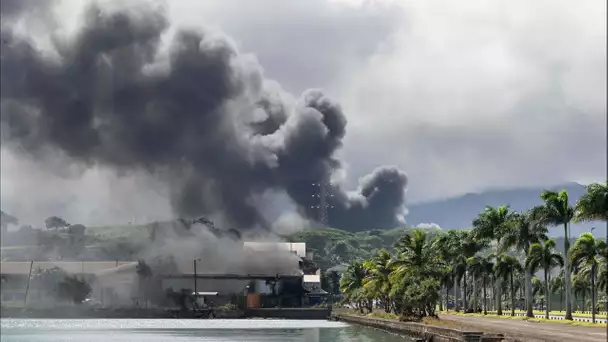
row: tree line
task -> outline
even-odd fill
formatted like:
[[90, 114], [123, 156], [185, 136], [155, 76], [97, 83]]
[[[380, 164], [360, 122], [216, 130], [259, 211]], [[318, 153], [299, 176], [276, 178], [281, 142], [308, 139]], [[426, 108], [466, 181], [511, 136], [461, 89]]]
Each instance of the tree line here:
[[[360, 310], [370, 312], [376, 307], [382, 307], [385, 312], [405, 316], [423, 317], [435, 314], [436, 306], [469, 312], [495, 310], [499, 316], [503, 314], [503, 305], [509, 306], [512, 317], [518, 304], [523, 304], [527, 317], [534, 317], [534, 296], [542, 295], [546, 319], [551, 309], [551, 294], [560, 293], [560, 311], [563, 303], [566, 319], [572, 320], [574, 298], [583, 294], [582, 311], [586, 310], [585, 295], [590, 293], [592, 321], [598, 311], [597, 298], [601, 291], [608, 298], [608, 248], [605, 240], [596, 238], [590, 232], [582, 233], [570, 247], [569, 227], [572, 222], [585, 221], [608, 221], [608, 182], [590, 184], [585, 194], [574, 204], [570, 203], [567, 192], [543, 191], [540, 196], [543, 204], [522, 212], [515, 212], [507, 206], [487, 207], [474, 219], [470, 230], [452, 230], [432, 236], [421, 229], [408, 232], [397, 240], [392, 253], [385, 249], [378, 250], [371, 258], [351, 262], [340, 278], [340, 289], [344, 296], [344, 301]], [[548, 238], [548, 228], [564, 229], [564, 253], [557, 252], [555, 240]], [[518, 294], [524, 299], [524, 303], [519, 303]]]

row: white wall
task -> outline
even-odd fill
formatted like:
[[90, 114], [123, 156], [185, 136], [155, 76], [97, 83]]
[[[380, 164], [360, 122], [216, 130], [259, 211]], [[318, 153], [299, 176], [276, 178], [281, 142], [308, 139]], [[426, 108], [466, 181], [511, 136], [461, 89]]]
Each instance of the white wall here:
[[[249, 282], [246, 280], [237, 280], [215, 279], [197, 279], [197, 292], [217, 292], [221, 295], [225, 294], [240, 293], [244, 292]], [[170, 288], [177, 292], [184, 288], [194, 290], [194, 278], [187, 279], [181, 278], [177, 279], [163, 279], [162, 282], [163, 292]]]

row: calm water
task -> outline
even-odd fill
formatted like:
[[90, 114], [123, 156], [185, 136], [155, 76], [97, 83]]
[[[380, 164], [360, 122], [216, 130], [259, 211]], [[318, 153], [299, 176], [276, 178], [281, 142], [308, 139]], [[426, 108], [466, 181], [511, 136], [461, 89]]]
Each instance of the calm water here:
[[314, 320], [259, 320], [255, 319], [243, 320], [213, 320], [142, 319], [135, 320], [127, 319], [1, 319], [1, 341], [144, 341], [148, 342], [161, 341], [220, 341], [309, 342], [351, 342], [383, 342], [410, 341], [409, 339], [383, 331], [336, 322]]

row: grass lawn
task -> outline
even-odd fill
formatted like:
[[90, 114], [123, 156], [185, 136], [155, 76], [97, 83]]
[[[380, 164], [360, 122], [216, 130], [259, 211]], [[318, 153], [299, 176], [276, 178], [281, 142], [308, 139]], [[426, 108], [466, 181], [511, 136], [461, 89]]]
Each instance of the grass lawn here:
[[[573, 312], [573, 317], [578, 317], [591, 318], [592, 314], [589, 312]], [[564, 316], [565, 314], [565, 310], [563, 311], [551, 311], [550, 310], [549, 315], [558, 316]], [[606, 317], [606, 313], [605, 311], [603, 312], [597, 312], [596, 315], [597, 318], [602, 318]], [[545, 315], [545, 311], [541, 310], [535, 310], [532, 312], [536, 315]], [[524, 314], [527, 312], [524, 310], [515, 310], [515, 313]], [[497, 312], [495, 311], [488, 311], [488, 313], [492, 313], [493, 314]], [[503, 312], [507, 312], [506, 310], [503, 310]], [[509, 314], [511, 312], [509, 311], [508, 311]]]
[[498, 318], [504, 319], [525, 320], [535, 322], [544, 322], [560, 324], [569, 324], [575, 326], [603, 327], [607, 327], [607, 324], [581, 322], [577, 321], [561, 320], [553, 320], [542, 318], [530, 318], [523, 316], [510, 316], [510, 313], [506, 313], [501, 316], [493, 314], [483, 315], [484, 314], [473, 313], [467, 314], [451, 311], [449, 312], [441, 312], [442, 314], [446, 314], [460, 316], [475, 317]]

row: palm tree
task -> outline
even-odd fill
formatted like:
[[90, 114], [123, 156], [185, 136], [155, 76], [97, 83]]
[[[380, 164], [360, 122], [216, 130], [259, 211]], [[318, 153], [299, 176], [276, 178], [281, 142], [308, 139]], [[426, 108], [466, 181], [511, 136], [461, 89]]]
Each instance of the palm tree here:
[[525, 263], [526, 263], [526, 272], [534, 272], [539, 268], [543, 270], [544, 274], [544, 280], [546, 288], [544, 292], [546, 297], [545, 318], [549, 320], [550, 304], [550, 292], [549, 288], [550, 280], [549, 278], [551, 270], [555, 267], [564, 265], [564, 261], [562, 256], [555, 252], [555, 242], [553, 239], [549, 239], [543, 244], [539, 243], [535, 243], [530, 246]]
[[578, 201], [575, 208], [576, 212], [575, 221], [579, 222], [582, 221], [608, 221], [608, 180], [603, 183], [594, 183], [587, 186], [587, 191]]
[[488, 306], [487, 302], [487, 296], [485, 292], [487, 287], [487, 281], [490, 281], [490, 287], [494, 288], [493, 286], [495, 282], [494, 269], [494, 265], [495, 265], [494, 261], [496, 258], [496, 254], [491, 252], [485, 259], [482, 263], [484, 271], [483, 274], [484, 299], [484, 315], [487, 315], [487, 310]]
[[391, 305], [390, 304], [390, 298], [389, 294], [391, 285], [390, 280], [391, 269], [389, 266], [392, 256], [386, 249], [381, 249], [369, 260], [364, 262], [364, 267], [369, 271], [366, 278], [364, 280], [364, 286], [377, 295], [383, 303], [385, 312], [390, 312]]
[[[501, 240], [504, 234], [515, 217], [515, 213], [511, 211], [508, 206], [493, 207], [487, 206], [484, 211], [479, 214], [477, 218], [473, 222], [474, 229], [472, 231], [474, 237], [479, 240], [483, 239], [488, 241], [495, 240], [500, 247], [501, 243]], [[495, 282], [497, 314], [502, 316], [502, 304], [501, 300], [502, 294], [502, 286], [500, 277], [496, 277]]]
[[[537, 295], [541, 295], [542, 296], [546, 299], [547, 298], [546, 291], [547, 285], [546, 287], [546, 282], [541, 281], [538, 277], [533, 277], [532, 282], [532, 287], [533, 291], [532, 292], [535, 299]], [[542, 301], [541, 304], [542, 306]]]
[[605, 295], [607, 308], [608, 306], [608, 247], [604, 252], [604, 254], [601, 259], [602, 259], [598, 267], [598, 273], [597, 277], [598, 281], [597, 288], [599, 289], [603, 289]]
[[[438, 279], [447, 271], [447, 266], [442, 257], [439, 247], [438, 239], [431, 238], [424, 230], [416, 229], [398, 239], [394, 246], [395, 251], [393, 257], [388, 265], [391, 270], [390, 280], [392, 283], [391, 295], [399, 298], [404, 296], [403, 291], [407, 288], [410, 276], [417, 279], [433, 278]], [[419, 312], [434, 312], [434, 304], [433, 309], [418, 307]], [[393, 298], [392, 302], [396, 305], [395, 301], [404, 302], [402, 300]], [[401, 307], [403, 303], [398, 303]]]
[[[363, 287], [363, 282], [366, 275], [365, 269], [363, 263], [359, 261], [355, 261], [349, 265], [342, 275], [340, 282], [340, 290], [344, 295], [345, 300], [351, 301], [357, 297]], [[363, 313], [363, 307], [358, 299], [356, 303], [358, 309]]]
[[510, 279], [511, 301], [511, 316], [515, 316], [515, 298], [514, 275], [518, 272], [523, 272], [523, 268], [519, 262], [517, 258], [507, 254], [501, 254], [498, 258], [496, 263], [494, 267], [495, 272], [498, 278], [505, 280]]
[[572, 280], [572, 287], [574, 295], [575, 308], [572, 310], [576, 310], [576, 304], [579, 298], [582, 298], [581, 313], [585, 311], [586, 307], [585, 303], [586, 295], [590, 289], [591, 284], [590, 284], [587, 272], [583, 271], [573, 275]]
[[[467, 259], [471, 257], [488, 246], [488, 240], [476, 239], [474, 235], [471, 231], [457, 231], [450, 234], [449, 245], [451, 256], [450, 263], [456, 280], [456, 284], [460, 284], [462, 280], [462, 289], [461, 293], [462, 297], [463, 308], [465, 312], [468, 309], [466, 293], [467, 295], [467, 267], [468, 269]], [[472, 292], [476, 292], [475, 286], [476, 288], [475, 282], [473, 282], [474, 287]]]
[[[467, 259], [468, 271], [472, 278], [473, 283], [476, 283], [483, 275], [482, 257], [478, 255], [473, 256]], [[477, 308], [477, 293], [474, 289], [473, 294], [473, 309], [476, 310]]]
[[[484, 314], [487, 314], [486, 289], [486, 282], [488, 278], [488, 274], [491, 274], [493, 266], [491, 259], [494, 256], [483, 256], [478, 255], [468, 258], [467, 261], [468, 267], [471, 274], [475, 283], [480, 278], [482, 282], [483, 302]], [[476, 310], [477, 306], [476, 297], [478, 293], [474, 292], [474, 307]]]
[[572, 320], [571, 289], [570, 282], [571, 270], [568, 256], [569, 246], [569, 232], [568, 228], [570, 223], [574, 218], [575, 212], [573, 207], [569, 202], [567, 190], [563, 190], [559, 193], [552, 191], [543, 191], [540, 196], [544, 203], [542, 206], [537, 206], [531, 210], [531, 214], [534, 219], [539, 221], [543, 224], [555, 226], [563, 225], [565, 238], [564, 240], [565, 262], [565, 290], [566, 310], [565, 319]]
[[473, 236], [478, 240], [484, 239], [489, 240], [495, 240], [500, 243], [505, 231], [511, 223], [516, 217], [516, 213], [510, 210], [509, 206], [504, 206], [494, 207], [488, 206], [479, 214], [477, 218], [473, 220]]
[[[513, 218], [513, 225], [507, 225], [502, 240], [502, 250], [506, 250], [512, 247], [526, 255], [528, 254], [531, 244], [538, 243], [547, 239], [547, 227], [538, 221], [533, 219], [529, 213], [522, 213]], [[526, 267], [524, 283], [525, 283], [525, 295], [526, 301], [527, 317], [534, 317], [533, 310], [532, 278], [534, 270]]]
[[[442, 277], [445, 277], [442, 282], [444, 285], [448, 285], [453, 288], [454, 296], [453, 294], [454, 302], [454, 309], [458, 310], [456, 271], [457, 271], [454, 265], [454, 261], [457, 255], [461, 233], [455, 230], [451, 230], [446, 233], [440, 234], [435, 237], [435, 246], [443, 264], [446, 266], [445, 271]], [[449, 288], [446, 288], [446, 296], [449, 296]]]
[[409, 233], [404, 235], [394, 244], [395, 254], [388, 265], [397, 275], [404, 274], [408, 269], [416, 272], [419, 274], [429, 276], [441, 276], [444, 264], [441, 257], [438, 252], [437, 240], [429, 238], [428, 234], [424, 231], [420, 229], [416, 229]]
[[[576, 274], [580, 272], [582, 276], [583, 274], [582, 270], [588, 271], [590, 277], [590, 281], [592, 305], [592, 322], [595, 323], [596, 287], [595, 281], [600, 261], [600, 258], [607, 248], [606, 242], [595, 238], [591, 233], [587, 232], [580, 235], [580, 236], [576, 241], [570, 252], [570, 258]], [[583, 296], [583, 309], [585, 304]]]
[[[461, 284], [460, 289], [461, 289], [462, 303], [463, 311], [467, 312], [466, 311], [466, 305], [467, 307], [466, 298], [467, 283], [466, 281], [467, 259], [463, 254], [459, 254], [453, 259], [452, 266], [452, 270], [454, 275], [455, 283], [455, 288]], [[456, 303], [457, 303], [456, 294], [456, 289], [454, 293]], [[455, 310], [459, 310], [459, 306], [457, 305]]]
[[451, 267], [448, 267], [442, 274], [440, 279], [441, 285], [441, 286], [445, 288], [446, 292], [445, 295], [446, 307], [446, 311], [449, 311], [449, 289], [453, 287], [454, 285], [454, 273]]
[[[608, 222], [608, 179], [603, 183], [599, 182], [588, 185], [586, 193], [577, 201], [575, 209], [576, 213], [574, 220], [577, 222], [586, 221], [601, 221]], [[605, 286], [599, 286], [599, 288], [603, 288], [607, 299], [605, 308], [608, 312], [608, 280], [608, 274], [601, 276], [598, 275], [597, 279]], [[608, 230], [606, 233], [608, 242]], [[600, 268], [600, 270], [606, 270], [606, 268]]]
[[563, 296], [565, 288], [565, 281], [564, 279], [563, 268], [559, 275], [555, 278], [551, 279], [551, 293], [559, 293], [560, 295], [560, 304], [559, 311], [561, 312], [563, 308], [562, 306], [563, 304]]

